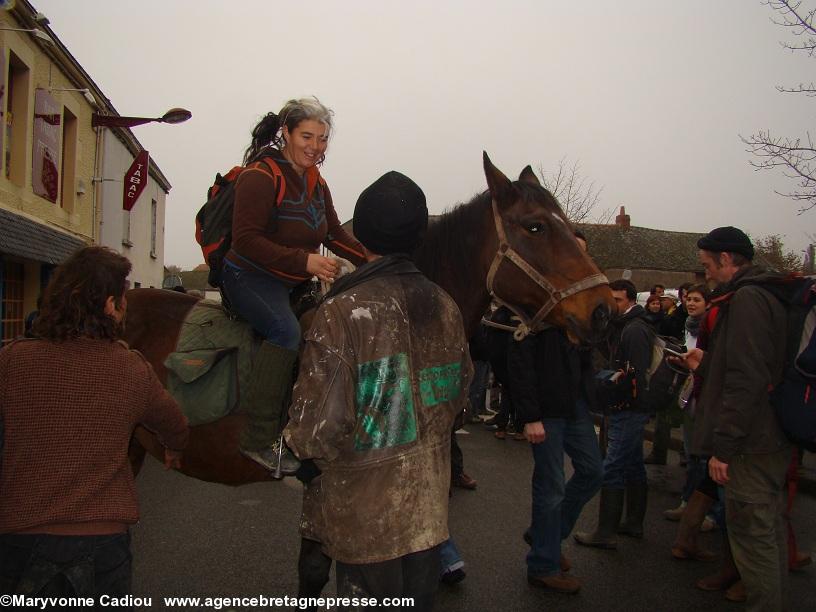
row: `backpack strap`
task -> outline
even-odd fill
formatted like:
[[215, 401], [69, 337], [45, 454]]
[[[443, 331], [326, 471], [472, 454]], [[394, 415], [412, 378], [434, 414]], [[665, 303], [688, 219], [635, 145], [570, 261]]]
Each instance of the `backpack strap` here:
[[[278, 164], [273, 160], [271, 156], [265, 156], [258, 160], [247, 166], [246, 169], [252, 168], [258, 170], [271, 177], [275, 183], [277, 192], [276, 203], [279, 207], [286, 193], [286, 181]], [[262, 166], [266, 166], [267, 170]]]

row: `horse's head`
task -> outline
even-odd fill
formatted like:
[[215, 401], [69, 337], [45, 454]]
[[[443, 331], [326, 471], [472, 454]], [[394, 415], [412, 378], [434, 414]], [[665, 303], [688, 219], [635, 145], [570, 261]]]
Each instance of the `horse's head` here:
[[543, 321], [564, 328], [573, 341], [596, 341], [605, 333], [614, 304], [606, 279], [575, 238], [574, 231], [554, 196], [542, 186], [529, 165], [522, 171], [518, 181], [512, 182], [493, 165], [485, 152], [484, 167], [491, 197], [498, 239], [497, 253], [488, 276], [488, 287], [494, 296], [521, 316], [525, 326], [534, 328]]

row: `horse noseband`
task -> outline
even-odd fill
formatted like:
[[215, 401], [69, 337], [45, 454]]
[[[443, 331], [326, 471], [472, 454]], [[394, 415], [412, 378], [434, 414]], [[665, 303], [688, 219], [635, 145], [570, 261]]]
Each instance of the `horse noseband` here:
[[[538, 332], [545, 326], [543, 322], [546, 317], [560, 302], [573, 295], [592, 288], [610, 283], [604, 274], [597, 274], [586, 277], [575, 283], [563, 289], [557, 289], [539, 272], [534, 268], [509, 244], [497, 206], [494, 198], [491, 204], [499, 245], [487, 276], [487, 289], [492, 299], [501, 305], [507, 307], [519, 320], [518, 327], [512, 328], [514, 340], [521, 341], [529, 334]], [[500, 298], [495, 292], [493, 286], [498, 269], [506, 258], [520, 269], [532, 280], [549, 294], [549, 298], [540, 308], [531, 319], [520, 309]]]

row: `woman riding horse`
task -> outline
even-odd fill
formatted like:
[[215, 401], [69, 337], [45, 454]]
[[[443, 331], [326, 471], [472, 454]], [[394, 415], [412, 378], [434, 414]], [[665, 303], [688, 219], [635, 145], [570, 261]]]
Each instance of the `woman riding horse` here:
[[[279, 466], [277, 440], [286, 399], [291, 389], [294, 365], [301, 336], [300, 326], [289, 304], [291, 289], [316, 275], [321, 281], [332, 282], [338, 273], [337, 261], [318, 254], [320, 244], [358, 265], [364, 261], [362, 247], [343, 230], [334, 209], [330, 192], [317, 167], [324, 160], [332, 125], [332, 111], [312, 97], [288, 101], [278, 114], [270, 112], [253, 129], [251, 143], [244, 156], [245, 168], [236, 182], [233, 218], [232, 246], [225, 258], [222, 276], [222, 288], [232, 311], [245, 319], [265, 339], [256, 355], [252, 379], [243, 402], [249, 418], [240, 440], [241, 453], [273, 471]], [[280, 461], [283, 473], [291, 473], [298, 467], [292, 456]]]

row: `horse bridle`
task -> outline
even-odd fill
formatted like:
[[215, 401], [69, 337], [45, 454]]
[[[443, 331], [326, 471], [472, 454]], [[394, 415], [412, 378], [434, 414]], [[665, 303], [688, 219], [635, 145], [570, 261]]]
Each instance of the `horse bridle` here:
[[[505, 326], [493, 323], [483, 319], [486, 324], [503, 329], [513, 330], [514, 340], [520, 341], [530, 334], [534, 334], [545, 327], [543, 321], [550, 312], [562, 301], [571, 296], [586, 290], [610, 283], [604, 274], [595, 274], [587, 277], [563, 289], [557, 289], [541, 274], [534, 268], [509, 244], [497, 206], [495, 199], [492, 199], [492, 209], [498, 240], [498, 249], [489, 270], [487, 277], [487, 289], [492, 299], [499, 304], [508, 308], [519, 322], [517, 327]], [[506, 258], [520, 269], [532, 280], [549, 294], [549, 298], [540, 308], [531, 319], [522, 310], [505, 301], [496, 294], [493, 287], [494, 281], [499, 268]]]

